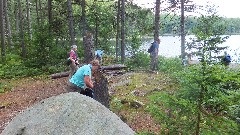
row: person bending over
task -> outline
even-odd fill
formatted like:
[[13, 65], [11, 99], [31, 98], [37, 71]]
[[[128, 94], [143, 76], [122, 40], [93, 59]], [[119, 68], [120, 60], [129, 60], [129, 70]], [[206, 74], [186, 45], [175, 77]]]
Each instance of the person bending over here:
[[67, 87], [67, 91], [70, 92], [79, 92], [81, 94], [89, 96], [93, 98], [94, 98], [94, 94], [92, 89], [93, 89], [94, 86], [93, 85], [92, 76], [100, 67], [99, 61], [98, 60], [94, 60], [89, 63], [90, 64], [84, 65], [78, 69], [74, 75], [69, 79], [69, 83]]

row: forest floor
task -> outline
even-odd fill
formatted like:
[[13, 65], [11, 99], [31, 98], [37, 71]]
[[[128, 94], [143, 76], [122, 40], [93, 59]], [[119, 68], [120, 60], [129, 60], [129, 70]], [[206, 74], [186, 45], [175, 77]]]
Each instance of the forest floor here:
[[[111, 96], [111, 100], [115, 101], [111, 103], [112, 107], [110, 107], [114, 113], [115, 113], [136, 132], [144, 132], [146, 131], [155, 133], [159, 133], [161, 129], [159, 122], [156, 122], [148, 112], [144, 111], [144, 107], [130, 108], [124, 109], [117, 105], [115, 103], [116, 99], [124, 100], [132, 97], [131, 93], [138, 97], [133, 100], [137, 100], [144, 105], [149, 100], [144, 96], [149, 92], [158, 90], [162, 90], [169, 86], [170, 81], [168, 77], [162, 74], [150, 73], [145, 72], [143, 73], [130, 73], [125, 73], [121, 75], [113, 76], [108, 76], [109, 88], [109, 92]], [[34, 104], [46, 98], [67, 92], [65, 90], [66, 84], [67, 86], [68, 77], [64, 77], [56, 79], [51, 79], [47, 77], [35, 77], [33, 78], [27, 78], [12, 80], [0, 80], [0, 85], [7, 85], [1, 87], [5, 89], [9, 89], [8, 92], [0, 93], [0, 134], [7, 125], [15, 116]]]
[[[172, 92], [178, 90], [178, 84], [171, 79], [170, 79], [168, 75], [161, 73], [157, 73], [142, 71], [137, 71], [133, 72], [123, 72], [123, 74], [113, 75], [105, 75], [108, 80], [108, 86], [110, 97], [110, 110], [116, 114], [127, 124], [136, 132], [149, 132], [157, 134], [157, 133], [161, 132], [161, 121], [156, 121], [152, 116], [146, 109], [150, 102], [151, 102], [149, 96], [153, 94], [157, 91], [163, 91]], [[7, 125], [15, 116], [23, 111], [28, 108], [44, 99], [61, 94], [66, 92], [65, 89], [68, 81], [68, 77], [64, 77], [56, 79], [52, 79], [47, 76], [41, 76], [39, 77], [15, 79], [0, 79], [0, 134]], [[229, 66], [232, 68], [236, 68], [239, 69], [240, 67], [238, 64]], [[3, 94], [2, 91], [7, 91]]]

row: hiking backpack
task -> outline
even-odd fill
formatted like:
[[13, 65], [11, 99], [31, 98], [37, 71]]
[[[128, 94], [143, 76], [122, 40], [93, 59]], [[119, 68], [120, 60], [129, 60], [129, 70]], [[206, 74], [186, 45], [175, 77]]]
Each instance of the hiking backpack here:
[[151, 45], [148, 50], [148, 53], [150, 53], [154, 50], [154, 46], [152, 42]]

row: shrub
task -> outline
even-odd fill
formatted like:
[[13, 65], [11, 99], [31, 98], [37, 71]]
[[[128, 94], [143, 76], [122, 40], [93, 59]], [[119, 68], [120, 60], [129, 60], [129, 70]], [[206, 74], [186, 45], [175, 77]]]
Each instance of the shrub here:
[[137, 53], [131, 57], [127, 58], [126, 63], [127, 66], [131, 69], [149, 69], [150, 63], [150, 59], [149, 55], [143, 52], [139, 52]]

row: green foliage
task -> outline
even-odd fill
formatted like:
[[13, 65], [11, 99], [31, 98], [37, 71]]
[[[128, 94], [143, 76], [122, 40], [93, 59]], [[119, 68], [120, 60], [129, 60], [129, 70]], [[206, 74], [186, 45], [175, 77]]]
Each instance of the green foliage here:
[[225, 29], [224, 25], [217, 23], [221, 18], [217, 16], [212, 15], [210, 16], [202, 16], [198, 21], [199, 24], [196, 26], [194, 31], [196, 35], [197, 39], [192, 42], [188, 47], [196, 50], [195, 54], [201, 59], [201, 63], [197, 65], [186, 68], [183, 71], [176, 74], [179, 81], [182, 87], [179, 92], [174, 95], [179, 99], [188, 100], [196, 109], [193, 114], [195, 114], [196, 122], [196, 134], [211, 134], [217, 134], [221, 133], [226, 134], [236, 134], [238, 131], [236, 121], [232, 116], [226, 114], [232, 114], [231, 106], [235, 106], [239, 104], [239, 96], [240, 82], [238, 77], [239, 73], [234, 70], [227, 70], [225, 66], [219, 65], [217, 63], [217, 59], [212, 56], [218, 56], [213, 53], [217, 53], [225, 48], [217, 47], [228, 38], [224, 37], [221, 37]]
[[150, 9], [147, 9], [141, 8], [135, 5], [130, 2], [126, 2], [125, 16], [126, 16], [126, 35], [129, 35], [131, 37], [132, 34], [133, 36], [136, 31], [142, 35], [144, 35], [152, 32], [153, 28], [154, 24], [153, 26], [154, 15]]
[[[222, 65], [217, 64], [217, 60], [212, 60], [215, 52], [216, 53], [223, 49], [218, 47], [217, 45], [223, 42], [228, 38], [219, 36], [224, 33], [224, 27], [220, 26], [217, 22], [219, 18], [215, 16], [206, 16], [208, 17], [199, 18], [199, 24], [195, 30], [197, 39], [193, 41], [190, 48], [194, 48], [198, 57], [202, 58], [201, 64], [194, 65], [184, 68], [177, 66], [170, 71], [171, 66], [166, 66], [171, 64], [165, 64], [165, 59], [160, 57], [159, 60], [159, 66], [161, 71], [169, 71], [173, 73], [181, 86], [179, 90], [174, 92], [159, 92], [149, 96], [151, 101], [147, 108], [154, 118], [160, 122], [162, 127], [162, 134], [235, 134], [239, 133], [239, 126], [237, 123], [239, 119], [240, 89], [239, 69], [230, 69]], [[165, 66], [161, 67], [161, 64]], [[178, 62], [180, 65], [180, 60]]]
[[195, 34], [196, 38], [192, 38], [192, 41], [189, 43], [187, 43], [187, 49], [190, 50], [192, 55], [194, 54], [201, 59], [202, 62], [207, 63], [209, 64], [214, 62], [215, 63], [221, 61], [221, 56], [217, 56], [220, 54], [218, 53], [222, 51], [227, 47], [219, 47], [220, 44], [224, 42], [228, 39], [228, 36], [221, 36], [225, 33], [226, 29], [226, 24], [224, 23], [219, 23], [222, 22], [222, 18], [214, 15], [210, 15], [212, 16], [203, 16], [199, 18], [198, 19], [198, 24], [194, 28], [193, 33]]
[[140, 132], [135, 135], [156, 135], [154, 133], [146, 131], [142, 132]]
[[[134, 55], [128, 58], [126, 62], [126, 65], [131, 69], [149, 69], [150, 65], [150, 55], [145, 52], [138, 51], [135, 55]], [[180, 58], [174, 57], [176, 58], [168, 58], [161, 56], [159, 56], [158, 61], [159, 71], [167, 73], [174, 73], [182, 70], [183, 68]]]
[[228, 24], [226, 28], [227, 28], [227, 34], [239, 34], [240, 28], [240, 19], [238, 18], [225, 18], [225, 19], [227, 23]]
[[46, 65], [50, 63], [50, 59], [52, 59], [50, 56], [53, 43], [53, 39], [51, 35], [50, 35], [48, 31], [49, 26], [47, 25], [42, 24], [38, 29], [36, 27], [36, 31], [33, 34], [33, 43], [30, 49], [29, 48], [28, 59], [25, 64], [29, 67], [32, 67], [39, 68]]
[[181, 59], [176, 57], [174, 58], [168, 58], [161, 56], [159, 56], [158, 59], [158, 63], [159, 71], [161, 71], [167, 73], [174, 73], [179, 71], [183, 69], [183, 67], [181, 63]]
[[[165, 14], [160, 15], [161, 25], [160, 33], [163, 34], [176, 34], [180, 33], [180, 17], [179, 15]], [[240, 26], [240, 19], [238, 18], [223, 18], [220, 20], [222, 21], [212, 22], [216, 24], [216, 26], [219, 26], [227, 24], [225, 27], [217, 27], [221, 29], [223, 28], [227, 30], [225, 31], [224, 31], [223, 35], [230, 34], [239, 34]], [[185, 16], [185, 31], [187, 31], [187, 34], [191, 35], [195, 33], [196, 33], [194, 29], [198, 24], [199, 20], [194, 16]], [[199, 18], [201, 18], [200, 16]]]
[[39, 73], [40, 72], [36, 69], [30, 68], [26, 68], [28, 67], [24, 66], [21, 56], [13, 54], [7, 54], [6, 58], [7, 60], [5, 64], [0, 64], [0, 78], [15, 78], [27, 76], [35, 75]]
[[192, 127], [195, 123], [194, 118], [195, 120], [194, 111], [195, 109], [193, 105], [188, 100], [176, 98], [177, 97], [173, 96], [166, 92], [157, 92], [153, 94], [148, 96], [148, 97], [151, 101], [149, 105], [147, 106], [146, 110], [150, 112], [153, 117], [160, 123], [162, 128], [161, 133], [162, 134], [194, 134], [194, 130]]
[[4, 82], [0, 82], [0, 93], [3, 93], [11, 90], [12, 88], [12, 86], [8, 83]]
[[140, 33], [136, 32], [130, 37], [130, 41], [129, 39], [127, 46], [128, 44], [127, 48], [128, 49], [126, 49], [130, 56], [133, 56], [137, 54], [135, 53], [137, 53], [141, 50], [139, 49], [141, 45], [141, 37]]
[[148, 69], [150, 65], [150, 56], [144, 52], [139, 52], [137, 53], [126, 60], [126, 64], [128, 68], [129, 67], [131, 69]]
[[[94, 31], [95, 35], [94, 36], [98, 39], [98, 43], [96, 44], [95, 42], [95, 46], [96, 48], [104, 50], [106, 52], [113, 53], [111, 52], [115, 49], [112, 49], [111, 39], [115, 38], [114, 37], [115, 32], [114, 29], [114, 23], [115, 12], [116, 8], [114, 8], [114, 1], [107, 2], [103, 4], [102, 2], [94, 1], [89, 1], [89, 4], [92, 6], [89, 6], [89, 10], [87, 10], [91, 12], [87, 12], [87, 19], [88, 23], [87, 24], [89, 28], [89, 31]], [[98, 35], [95, 34], [97, 33]]]
[[226, 70], [224, 66], [220, 65], [215, 65], [213, 66], [207, 66], [207, 69], [206, 76], [202, 76], [202, 71], [200, 66], [195, 66], [187, 68], [181, 72], [177, 74], [179, 82], [183, 85], [181, 92], [179, 92], [178, 96], [189, 100], [193, 102], [197, 100], [200, 95], [201, 91], [201, 87], [203, 84], [205, 88], [204, 95], [205, 93], [203, 105], [207, 107], [211, 108], [211, 112], [216, 114], [223, 113], [223, 111], [229, 110], [228, 109], [228, 108], [233, 102], [238, 103], [235, 101], [239, 98], [238, 94], [239, 94], [238, 90], [240, 89], [240, 80], [237, 76], [240, 74], [235, 71], [230, 70]]
[[111, 110], [115, 112], [119, 113], [123, 106], [123, 103], [122, 105], [121, 100], [115, 97], [112, 99], [111, 106]]
[[63, 62], [59, 61], [59, 63], [54, 65], [48, 65], [36, 67], [30, 66], [27, 63], [27, 67], [26, 64], [22, 59], [21, 56], [13, 54], [7, 54], [6, 59], [7, 57], [7, 60], [5, 64], [0, 64], [0, 78], [7, 78], [9, 79], [18, 78], [30, 76], [35, 76], [43, 74], [46, 74], [55, 73], [59, 71], [64, 71], [66, 67], [64, 66]]
[[[239, 89], [239, 73], [230, 70], [226, 70], [224, 66], [210, 66], [208, 76], [204, 79], [201, 75], [200, 66], [195, 66], [187, 68], [182, 71], [179, 71], [176, 75], [182, 87], [179, 91], [171, 92], [155, 92], [147, 97], [152, 101], [148, 104], [147, 109], [155, 119], [161, 124], [162, 130], [161, 134], [195, 134], [195, 129], [197, 122], [197, 115], [199, 111], [202, 113], [201, 124], [201, 134], [235, 134], [239, 132], [238, 128], [237, 119], [239, 116], [239, 106], [240, 102]], [[201, 110], [198, 110], [198, 103], [199, 97], [201, 90], [200, 83], [204, 81], [204, 85], [207, 89], [204, 96]], [[232, 86], [231, 88], [227, 86]]]
[[[55, 73], [59, 71], [63, 71], [65, 68], [65, 61], [67, 58], [67, 52], [63, 47], [59, 45], [55, 45], [53, 35], [52, 36], [50, 32], [49, 34], [49, 25], [45, 24], [43, 24], [38, 28], [36, 28], [36, 30], [33, 34], [33, 40], [32, 45], [33, 46], [29, 47], [28, 59], [24, 61], [24, 65], [30, 70], [30, 74], [28, 75], [39, 75], [33, 72], [36, 72], [42, 73], [46, 74]], [[32, 74], [31, 72], [32, 69]]]
[[103, 64], [101, 65], [112, 65], [110, 64], [115, 63], [115, 57], [110, 55], [103, 55]]

